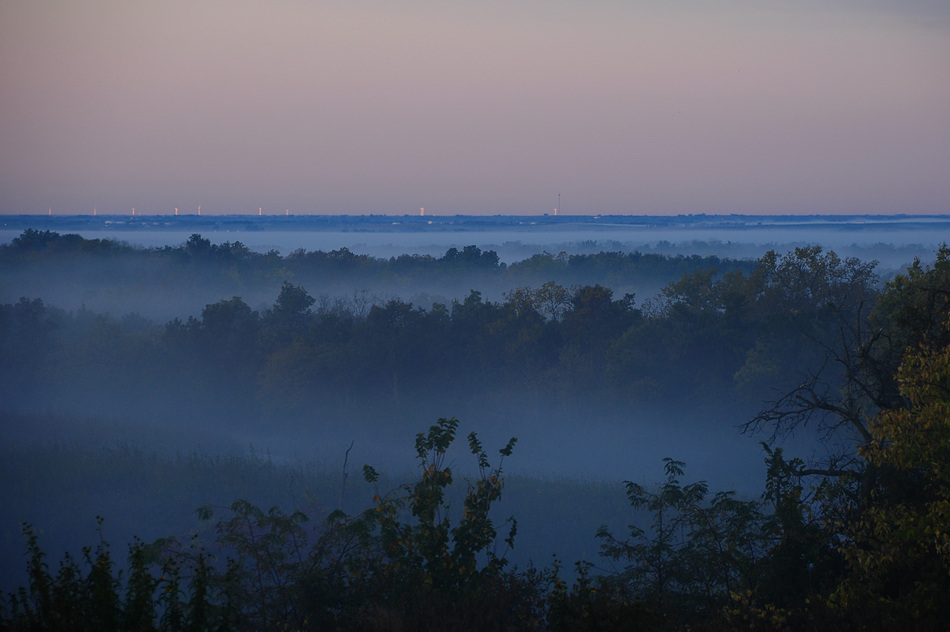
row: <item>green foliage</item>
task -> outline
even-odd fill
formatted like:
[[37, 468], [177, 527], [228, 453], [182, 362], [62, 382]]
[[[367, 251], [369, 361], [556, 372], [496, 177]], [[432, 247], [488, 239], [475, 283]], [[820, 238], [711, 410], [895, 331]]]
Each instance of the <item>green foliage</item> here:
[[887, 283], [870, 317], [871, 325], [878, 333], [868, 351], [871, 366], [874, 370], [873, 379], [887, 396], [879, 408], [894, 408], [902, 405], [897, 372], [906, 354], [915, 351], [922, 345], [939, 348], [950, 343], [950, 334], [944, 326], [950, 316], [950, 247], [944, 245], [936, 252], [936, 260], [932, 266], [926, 266], [916, 259], [905, 273], [897, 275]]
[[592, 564], [580, 561], [575, 564], [576, 578], [570, 587], [560, 576], [561, 568], [560, 562], [555, 557], [550, 582], [551, 587], [548, 597], [547, 629], [558, 632], [565, 632], [610, 630], [620, 632], [663, 629], [662, 619], [643, 602], [640, 596], [631, 594], [623, 583], [591, 575]]
[[[760, 588], [741, 599], [734, 612], [744, 613], [742, 620], [762, 626], [782, 620], [782, 626], [869, 629], [940, 629], [948, 616], [945, 596], [950, 585], [950, 559], [946, 554], [950, 521], [950, 487], [943, 467], [950, 459], [950, 403], [950, 330], [946, 326], [950, 296], [949, 251], [943, 247], [932, 269], [916, 264], [886, 286], [868, 322], [852, 321], [848, 340], [828, 356], [847, 370], [838, 396], [819, 390], [814, 380], [785, 401], [800, 407], [798, 419], [807, 421], [811, 410], [830, 412], [835, 423], [825, 428], [851, 430], [852, 450], [825, 467], [813, 467], [796, 458], [786, 461], [779, 449], [769, 451], [767, 498], [775, 504], [772, 528], [776, 538]], [[789, 419], [774, 412], [770, 420], [783, 423]], [[803, 477], [812, 477], [809, 485], [803, 484]]]
[[942, 627], [950, 613], [946, 597], [950, 589], [950, 473], [947, 468], [950, 458], [950, 343], [930, 348], [922, 346], [909, 352], [897, 375], [907, 406], [884, 410], [869, 425], [875, 441], [861, 449], [877, 481], [869, 502], [846, 528], [849, 539], [844, 548], [852, 572], [836, 596], [847, 613], [872, 627], [883, 629], [909, 625], [918, 629]]
[[[519, 621], [518, 629], [540, 617], [536, 600], [538, 581], [532, 573], [508, 570], [504, 554], [495, 550], [497, 533], [491, 513], [492, 505], [500, 498], [504, 483], [501, 466], [492, 467], [479, 439], [473, 432], [468, 437], [468, 446], [478, 465], [480, 475], [468, 485], [459, 516], [452, 518], [453, 509], [446, 499], [446, 493], [454, 478], [453, 470], [446, 465], [447, 454], [456, 437], [458, 420], [442, 418], [426, 432], [417, 435], [415, 444], [420, 477], [414, 484], [406, 485], [387, 495], [375, 494], [375, 507], [363, 515], [367, 522], [357, 522], [360, 529], [370, 528], [378, 544], [369, 561], [360, 558], [360, 569], [368, 563], [373, 570], [369, 591], [364, 598], [368, 617], [394, 622], [411, 629], [492, 629]], [[514, 518], [509, 518], [505, 545], [512, 548], [517, 529]], [[363, 474], [368, 482], [376, 483], [379, 475], [368, 465]], [[511, 455], [515, 442], [513, 438], [499, 453], [502, 460]]]
[[[470, 483], [456, 518], [445, 494], [454, 477], [445, 460], [459, 427], [456, 419], [442, 419], [415, 439], [421, 478], [383, 497], [376, 493], [374, 507], [349, 519], [342, 511], [332, 512], [318, 529], [308, 529], [308, 519], [300, 510], [287, 514], [275, 506], [266, 512], [246, 500], [235, 501], [214, 527], [214, 542], [207, 549], [196, 536], [187, 546], [174, 538], [164, 538], [147, 545], [135, 540], [130, 547], [127, 570], [118, 570], [104, 539], [96, 549], [83, 548], [83, 565], [66, 556], [57, 574], [50, 574], [35, 531], [26, 526], [30, 584], [12, 595], [0, 614], [0, 624], [14, 629], [113, 630], [188, 630], [385, 629], [395, 625], [417, 630], [536, 629], [544, 618], [543, 577], [539, 572], [508, 569], [504, 556], [495, 550], [497, 533], [490, 512], [505, 486], [500, 463], [494, 468], [475, 433], [468, 435], [468, 446], [477, 463], [479, 475]], [[196, 512], [202, 523], [213, 521], [216, 508], [204, 504]], [[505, 547], [513, 547], [517, 524], [510, 518]], [[368, 465], [363, 472], [368, 483], [377, 484], [381, 477]], [[514, 438], [498, 451], [502, 460], [513, 453]]]
[[684, 473], [684, 463], [668, 458], [664, 460], [665, 481], [658, 489], [650, 490], [634, 482], [625, 482], [628, 500], [633, 508], [646, 510], [653, 518], [648, 530], [631, 524], [628, 539], [619, 540], [603, 527], [596, 535], [603, 540], [602, 555], [607, 559], [628, 563], [613, 577], [623, 591], [654, 612], [684, 623], [713, 615], [729, 602], [732, 595], [755, 585], [757, 577], [757, 564], [767, 548], [764, 530], [765, 519], [757, 502], [737, 500], [733, 492], [717, 492], [710, 500], [708, 486], [702, 481], [686, 484], [679, 482]]
[[760, 563], [758, 581], [745, 596], [745, 606], [754, 604], [776, 614], [780, 612], [786, 617], [800, 617], [803, 611], [814, 606], [808, 602], [832, 590], [844, 572], [843, 560], [838, 550], [839, 540], [838, 533], [828, 521], [827, 505], [841, 481], [831, 484], [824, 480], [815, 488], [806, 488], [801, 481], [802, 460], [797, 458], [786, 459], [782, 448], [770, 448], [764, 444], [767, 468], [764, 500], [772, 509], [763, 525], [763, 535], [769, 544], [768, 553]]
[[244, 500], [238, 500], [230, 506], [231, 518], [217, 522], [217, 544], [224, 547], [234, 556], [228, 567], [228, 599], [239, 605], [244, 623], [260, 629], [273, 629], [279, 621], [299, 627], [304, 618], [289, 597], [287, 588], [293, 584], [297, 575], [305, 569], [304, 562], [307, 556], [307, 532], [304, 527], [308, 517], [298, 510], [286, 516], [277, 506], [266, 512]]
[[513, 290], [505, 295], [506, 303], [512, 306], [516, 312], [521, 313], [528, 311], [533, 311], [552, 321], [560, 320], [569, 309], [571, 304], [571, 293], [567, 288], [553, 281], [548, 281], [535, 290], [528, 287], [523, 287]]
[[[95, 547], [82, 548], [82, 563], [66, 553], [55, 574], [50, 570], [33, 526], [23, 524], [23, 532], [27, 540], [29, 584], [9, 596], [9, 615], [0, 620], [10, 629], [37, 630], [102, 631], [125, 630], [159, 630], [157, 614], [164, 603], [156, 594], [165, 580], [165, 574], [158, 577], [150, 570], [149, 548], [136, 540], [130, 547], [127, 573], [117, 569], [108, 544], [102, 537], [102, 518], [97, 518], [101, 542]], [[161, 629], [185, 629], [177, 626], [170, 628], [161, 625]]]

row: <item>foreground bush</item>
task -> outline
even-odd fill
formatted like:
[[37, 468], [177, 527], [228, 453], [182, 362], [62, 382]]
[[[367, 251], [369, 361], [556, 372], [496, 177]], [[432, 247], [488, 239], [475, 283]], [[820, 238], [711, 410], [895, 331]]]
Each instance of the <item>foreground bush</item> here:
[[[498, 536], [490, 511], [505, 485], [500, 465], [493, 468], [475, 433], [468, 436], [469, 449], [476, 458], [480, 474], [469, 483], [460, 515], [453, 520], [445, 492], [453, 482], [453, 472], [445, 463], [446, 453], [455, 439], [458, 421], [443, 418], [415, 440], [421, 478], [386, 495], [376, 492], [373, 508], [351, 518], [337, 510], [319, 528], [308, 527], [308, 518], [301, 512], [286, 514], [276, 507], [265, 511], [245, 501], [234, 502], [227, 516], [216, 521], [214, 541], [204, 544], [196, 537], [187, 545], [172, 537], [149, 544], [133, 541], [123, 570], [104, 539], [95, 549], [85, 548], [79, 561], [67, 555], [55, 571], [51, 570], [33, 527], [26, 525], [29, 583], [7, 598], [1, 618], [4, 628], [15, 630], [185, 630], [394, 629], [419, 630], [536, 629], [543, 626], [546, 574], [509, 568], [503, 553], [496, 550]], [[513, 547], [517, 523], [509, 518], [504, 547]], [[208, 506], [198, 509], [199, 519], [211, 521], [214, 511]], [[368, 465], [363, 476], [373, 484], [380, 478]], [[499, 452], [503, 458], [511, 454], [515, 439]]]

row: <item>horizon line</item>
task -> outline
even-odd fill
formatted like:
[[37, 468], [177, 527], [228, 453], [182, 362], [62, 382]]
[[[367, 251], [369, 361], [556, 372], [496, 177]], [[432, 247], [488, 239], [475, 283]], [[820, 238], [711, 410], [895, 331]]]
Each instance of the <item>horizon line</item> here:
[[546, 213], [538, 214], [516, 213], [473, 214], [467, 213], [418, 215], [410, 213], [401, 214], [385, 213], [307, 213], [299, 214], [277, 213], [270, 214], [254, 213], [178, 213], [133, 214], [121, 213], [4, 213], [0, 212], [0, 218], [28, 217], [33, 218], [88, 218], [92, 219], [109, 218], [135, 219], [154, 218], [164, 218], [178, 220], [193, 219], [236, 218], [260, 220], [282, 218], [375, 217], [410, 218], [421, 221], [443, 218], [465, 217], [478, 218], [504, 217], [545, 218], [555, 219], [570, 218], [624, 217], [631, 218], [722, 217], [950, 217], [950, 210], [942, 213], [899, 212], [887, 213], [878, 212], [864, 213], [823, 212], [800, 213], [733, 213], [699, 212], [668, 214], [634, 213], [590, 213], [580, 214]]

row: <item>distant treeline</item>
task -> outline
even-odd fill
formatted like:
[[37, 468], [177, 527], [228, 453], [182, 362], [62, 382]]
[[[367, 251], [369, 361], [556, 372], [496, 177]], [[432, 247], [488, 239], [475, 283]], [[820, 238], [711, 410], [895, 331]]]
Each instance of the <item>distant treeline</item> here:
[[473, 288], [494, 299], [517, 287], [536, 287], [550, 280], [565, 286], [599, 284], [621, 293], [635, 292], [642, 297], [653, 295], [663, 286], [690, 271], [714, 268], [723, 273], [733, 270], [750, 271], [754, 263], [714, 257], [608, 252], [586, 255], [540, 253], [510, 265], [500, 261], [496, 252], [473, 246], [448, 249], [441, 257], [413, 254], [381, 259], [342, 248], [328, 252], [298, 250], [284, 257], [275, 251], [254, 252], [238, 241], [215, 244], [195, 233], [183, 245], [158, 248], [134, 247], [114, 241], [29, 229], [0, 249], [0, 272], [6, 279], [0, 290], [9, 302], [24, 296], [43, 298], [52, 304], [78, 306], [119, 314], [135, 311], [164, 318], [197, 314], [205, 303], [237, 295], [256, 309], [272, 303], [285, 280], [303, 286], [315, 297], [352, 295], [356, 289], [381, 299], [397, 297], [428, 308], [432, 301], [461, 299]]
[[[789, 388], [827, 362], [827, 348], [841, 336], [841, 322], [868, 317], [881, 291], [873, 263], [841, 258], [814, 246], [783, 255], [772, 253], [749, 265], [699, 267], [688, 258], [609, 254], [558, 259], [540, 256], [508, 267], [492, 254], [471, 246], [438, 259], [418, 256], [379, 260], [342, 251], [290, 255], [255, 254], [234, 243], [216, 246], [195, 235], [183, 247], [141, 251], [106, 241], [28, 231], [1, 251], [4, 260], [37, 258], [66, 271], [76, 256], [107, 260], [112, 252], [136, 258], [168, 258], [183, 262], [178, 274], [163, 281], [176, 287], [190, 283], [194, 275], [235, 273], [244, 277], [282, 273], [306, 263], [324, 270], [369, 268], [439, 276], [458, 269], [483, 270], [486, 275], [512, 274], [511, 270], [533, 270], [534, 278], [547, 279], [544, 269], [609, 270], [592, 276], [605, 281], [644, 260], [660, 269], [695, 268], [664, 288], [659, 297], [640, 303], [630, 294], [618, 296], [605, 284], [566, 286], [552, 279], [506, 292], [502, 301], [489, 301], [474, 289], [461, 300], [418, 306], [399, 298], [382, 301], [364, 293], [315, 299], [304, 286], [285, 280], [273, 305], [257, 311], [239, 296], [207, 304], [198, 316], [156, 324], [138, 314], [111, 316], [82, 309], [65, 312], [35, 297], [0, 306], [0, 361], [6, 378], [0, 387], [6, 408], [28, 410], [40, 403], [53, 410], [135, 416], [291, 421], [369, 418], [414, 420], [421, 413], [479, 408], [511, 416], [546, 407], [592, 412], [637, 404], [716, 402], [716, 408]], [[834, 389], [840, 373], [827, 382]]]

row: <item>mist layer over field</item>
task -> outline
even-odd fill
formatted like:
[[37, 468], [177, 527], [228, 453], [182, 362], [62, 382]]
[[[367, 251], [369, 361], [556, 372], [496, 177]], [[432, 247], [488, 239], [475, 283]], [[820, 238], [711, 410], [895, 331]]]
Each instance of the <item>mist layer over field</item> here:
[[[17, 569], [20, 520], [47, 526], [55, 551], [86, 543], [96, 515], [104, 516], [116, 542], [196, 528], [191, 512], [203, 502], [224, 506], [236, 498], [286, 506], [305, 504], [318, 517], [340, 507], [351, 513], [369, 506], [371, 495], [357, 480], [364, 462], [381, 470], [392, 487], [415, 476], [413, 437], [441, 418], [458, 417], [460, 437], [474, 430], [490, 450], [517, 436], [518, 444], [503, 468], [516, 481], [501, 510], [526, 517], [514, 562], [543, 564], [555, 553], [568, 560], [597, 557], [596, 529], [602, 523], [621, 527], [637, 516], [624, 498], [622, 480], [651, 485], [660, 479], [665, 456], [686, 462], [689, 478], [754, 499], [764, 486], [764, 439], [814, 463], [854, 451], [847, 437], [829, 437], [818, 423], [786, 432], [739, 432], [759, 411], [827, 366], [844, 308], [864, 318], [891, 272], [862, 259], [845, 259], [815, 246], [752, 258], [732, 258], [733, 251], [765, 245], [720, 243], [726, 254], [698, 254], [689, 248], [715, 250], [717, 242], [655, 243], [650, 251], [595, 251], [600, 241], [575, 242], [554, 254], [539, 242], [541, 251], [505, 262], [496, 251], [471, 244], [431, 254], [375, 256], [347, 248], [258, 252], [237, 241], [208, 239], [194, 232], [183, 242], [141, 247], [110, 240], [29, 229], [0, 247], [3, 362], [2, 430], [7, 458], [3, 559], [12, 583], [23, 580]], [[453, 448], [448, 460], [461, 479], [478, 476], [477, 464], [464, 448]], [[934, 260], [923, 246], [854, 245], [895, 257], [908, 254]], [[461, 230], [437, 235], [452, 240], [496, 234]], [[154, 240], [177, 238], [178, 232], [135, 233]], [[590, 501], [584, 520], [572, 519], [582, 498]], [[381, 241], [402, 236], [388, 231], [370, 232]], [[838, 384], [836, 374], [823, 377], [831, 390]]]

